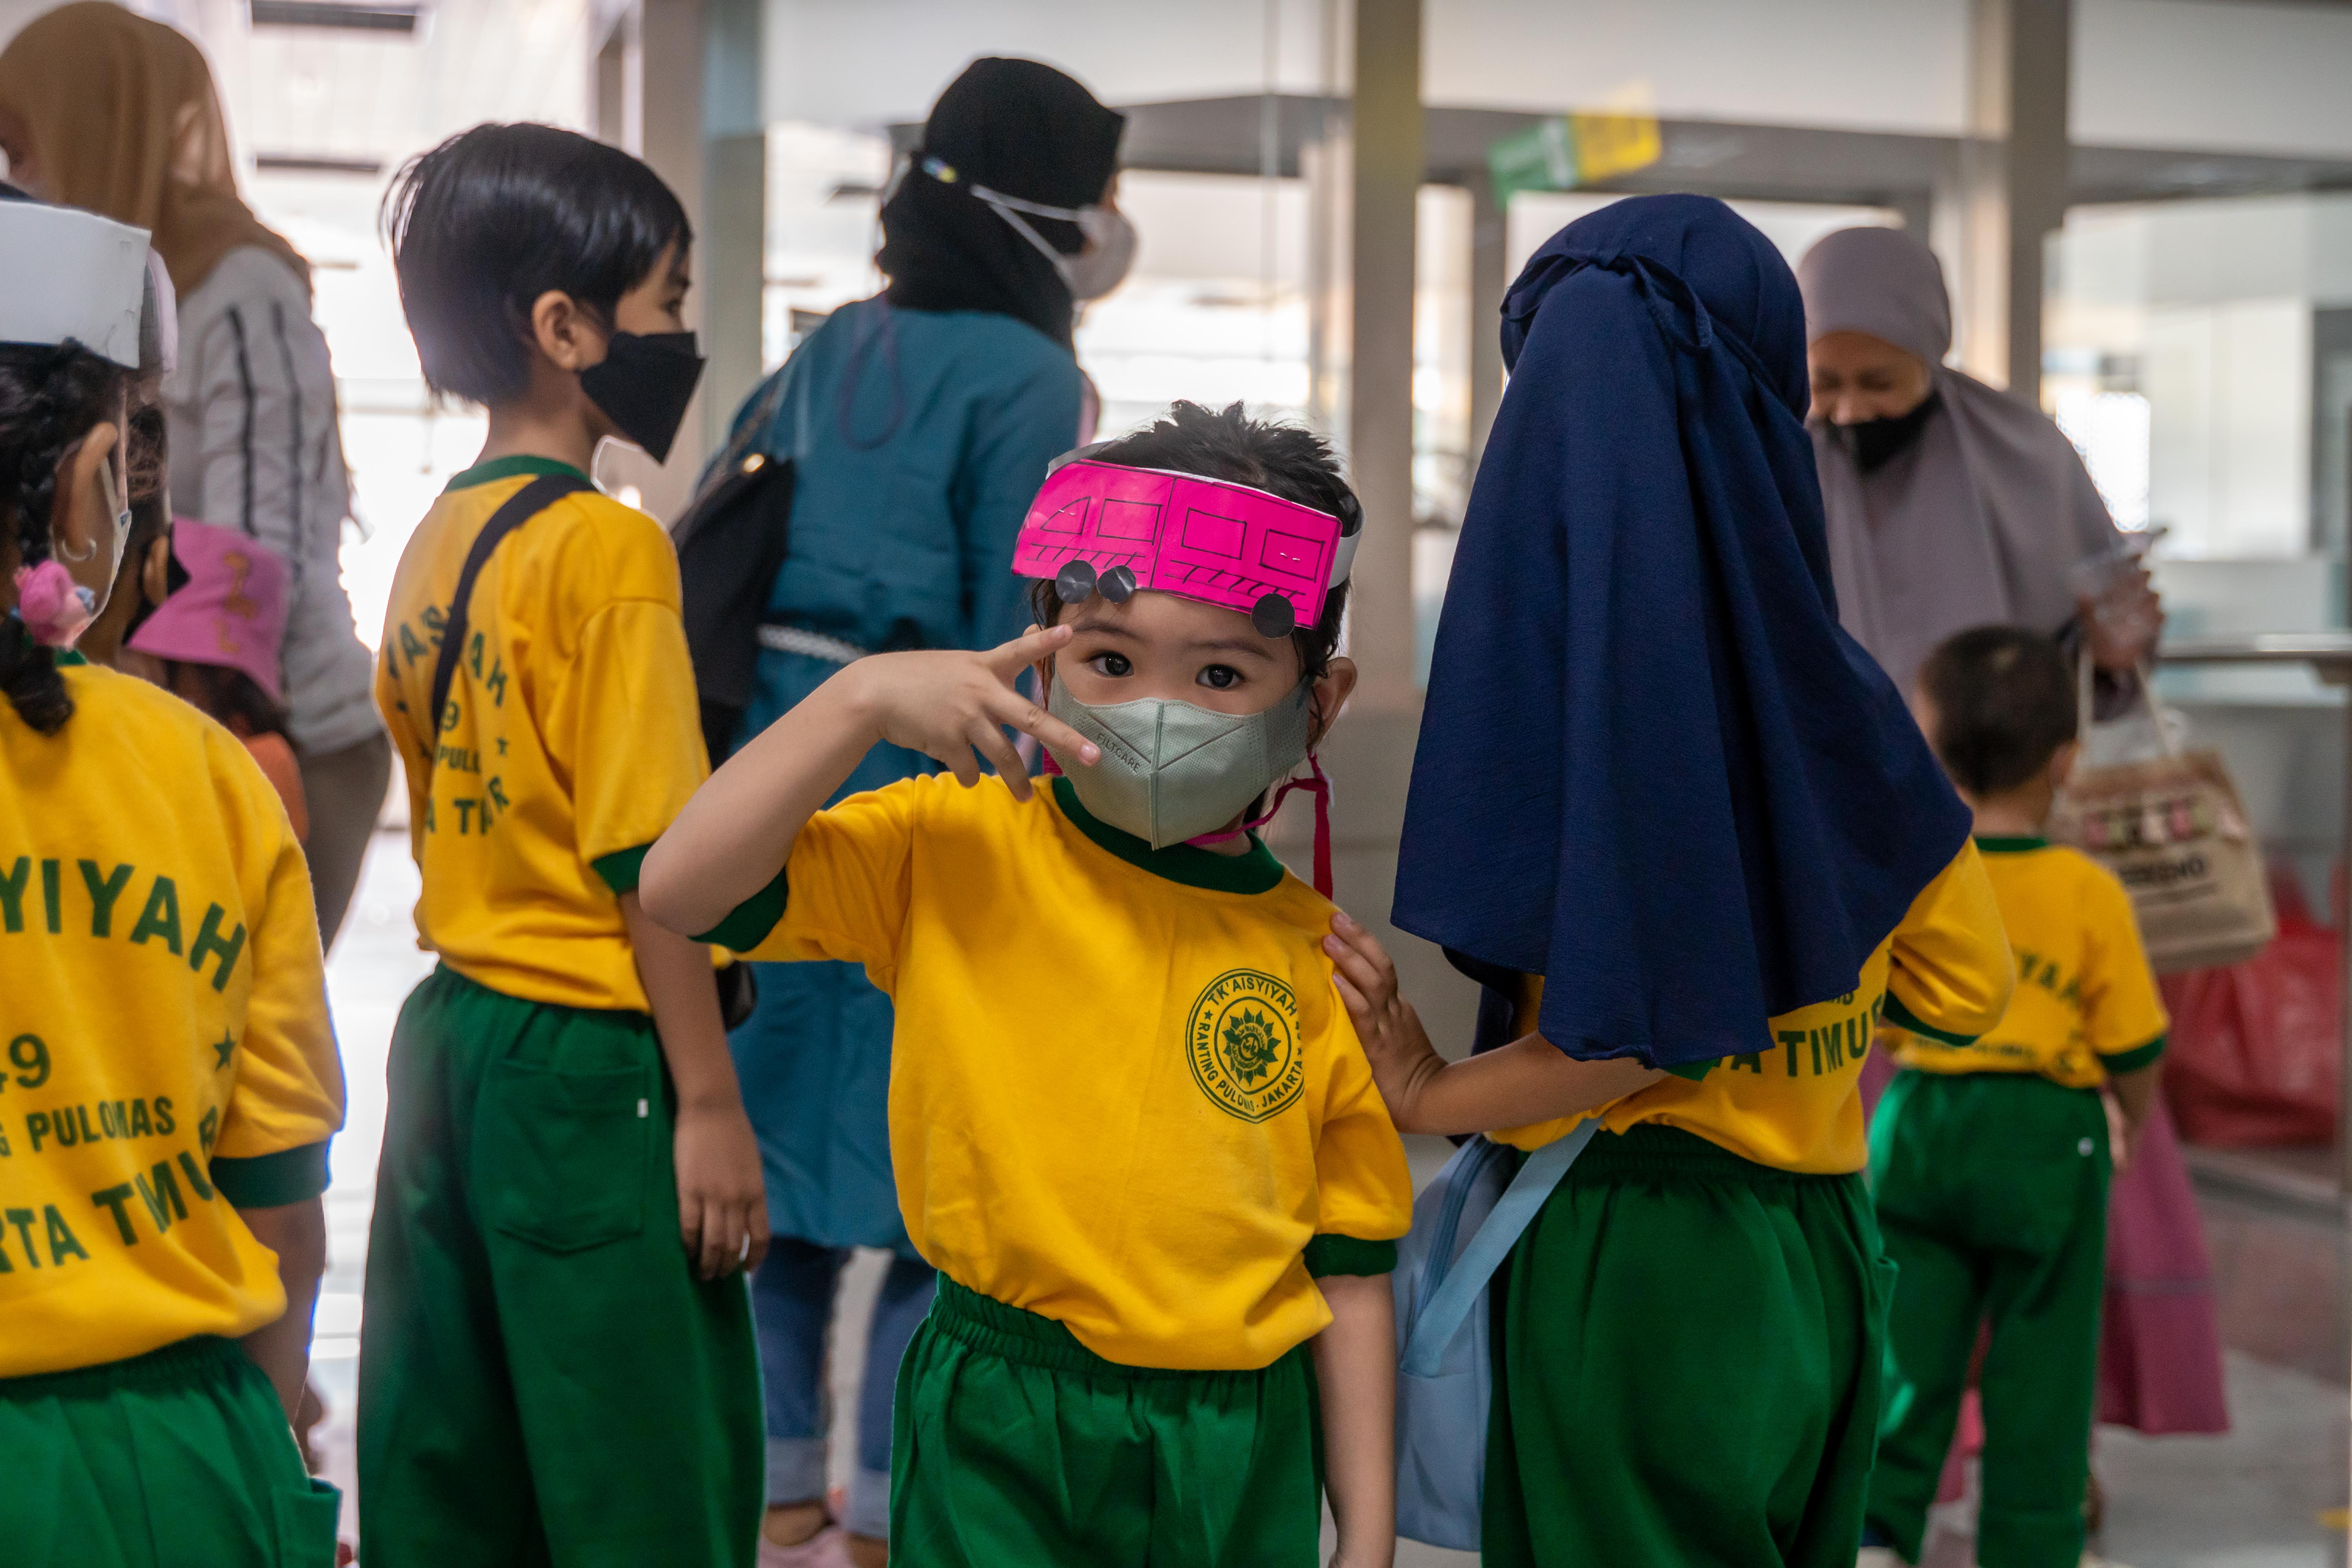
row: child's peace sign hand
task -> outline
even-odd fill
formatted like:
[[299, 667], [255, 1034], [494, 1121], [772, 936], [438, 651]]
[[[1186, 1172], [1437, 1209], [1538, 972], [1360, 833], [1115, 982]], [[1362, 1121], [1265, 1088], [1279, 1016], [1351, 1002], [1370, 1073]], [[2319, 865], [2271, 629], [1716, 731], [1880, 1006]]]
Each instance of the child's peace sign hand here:
[[1033, 736], [1060, 755], [1090, 765], [1099, 757], [1099, 750], [1013, 687], [1020, 672], [1069, 642], [1069, 627], [1034, 627], [1020, 637], [988, 651], [916, 651], [870, 656], [849, 666], [835, 679], [848, 684], [850, 699], [884, 741], [938, 759], [968, 788], [981, 777], [977, 757], [993, 764], [1017, 799], [1027, 800], [1033, 793], [1026, 769], [1003, 731], [1007, 726]]

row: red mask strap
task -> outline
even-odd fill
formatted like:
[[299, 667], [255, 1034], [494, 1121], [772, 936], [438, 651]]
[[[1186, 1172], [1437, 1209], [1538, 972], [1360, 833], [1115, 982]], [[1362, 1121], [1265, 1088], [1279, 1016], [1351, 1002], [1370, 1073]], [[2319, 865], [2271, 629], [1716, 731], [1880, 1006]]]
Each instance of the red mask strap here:
[[1278, 812], [1286, 797], [1295, 790], [1303, 790], [1314, 795], [1316, 817], [1313, 860], [1313, 885], [1321, 896], [1330, 898], [1333, 886], [1329, 824], [1330, 784], [1315, 752], [1310, 752], [1307, 759], [1311, 776], [1307, 779], [1287, 779], [1279, 786], [1265, 813], [1230, 831], [1200, 836], [1185, 841], [1194, 847], [1205, 847], [1232, 839], [1267, 825]]

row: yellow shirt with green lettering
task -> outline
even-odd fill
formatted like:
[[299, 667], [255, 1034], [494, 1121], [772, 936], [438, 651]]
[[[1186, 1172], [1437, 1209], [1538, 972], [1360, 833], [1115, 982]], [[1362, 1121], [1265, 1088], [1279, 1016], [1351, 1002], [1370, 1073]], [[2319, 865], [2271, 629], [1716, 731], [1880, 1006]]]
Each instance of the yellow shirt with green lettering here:
[[1063, 1322], [1088, 1350], [1128, 1366], [1221, 1370], [1262, 1369], [1331, 1321], [1313, 1275], [1387, 1273], [1411, 1221], [1412, 1186], [1402, 1149], [1319, 947], [1334, 910], [1257, 843], [1239, 858], [1178, 845], [1160, 851], [1089, 816], [1063, 779], [1022, 804], [993, 776], [967, 790], [944, 774], [901, 781], [838, 803], [803, 827], [779, 879], [708, 937], [756, 959], [855, 961], [896, 1005], [888, 1107], [893, 1168], [905, 1224], [922, 1257], [972, 1290]]
[[2148, 1067], [2162, 1055], [2169, 1022], [2142, 944], [2130, 899], [2116, 877], [2079, 851], [2034, 837], [1978, 838], [2016, 962], [2019, 984], [2000, 1024], [1969, 1043], [1953, 1042], [1909, 1029], [1897, 1032], [1896, 1059], [1906, 1068], [1939, 1074], [1991, 1072], [2034, 1073], [2069, 1088], [2097, 1089], [2112, 1074]]
[[[1804, 1173], [1845, 1173], [1863, 1170], [1868, 1161], [1859, 1079], [1879, 1016], [1962, 1043], [1992, 1027], [2008, 1004], [2015, 973], [1984, 862], [1971, 843], [1918, 895], [1902, 921], [1869, 955], [1853, 991], [1770, 1019], [1771, 1049], [1706, 1063], [1699, 1077], [1671, 1076], [1598, 1111], [1602, 1131], [1617, 1134], [1645, 1121], [1680, 1128], [1759, 1164]], [[1585, 1119], [1580, 1115], [1491, 1134], [1496, 1140], [1523, 1149], [1537, 1149], [1563, 1136]]]
[[197, 1335], [240, 1337], [280, 1317], [286, 1305], [276, 1258], [249, 1232], [236, 1208], [278, 1206], [315, 1197], [327, 1186], [327, 1142], [342, 1122], [344, 1088], [327, 1010], [320, 949], [307, 868], [278, 797], [243, 744], [226, 729], [157, 687], [65, 657], [58, 662], [76, 711], [56, 735], [41, 736], [0, 702], [0, 1379], [114, 1363]]
[[561, 499], [506, 537], [480, 572], [469, 605], [467, 634], [437, 736], [427, 717], [442, 627], [467, 552], [497, 508], [538, 473], [577, 471], [540, 458], [514, 458], [486, 462], [456, 477], [409, 541], [394, 578], [378, 665], [376, 698], [404, 762], [410, 800], [412, 848], [424, 876], [416, 912], [419, 943], [471, 980], [512, 997], [585, 1008], [647, 1010], [617, 895], [635, 889], [643, 855], [707, 775], [708, 765], [681, 614], [679, 574], [671, 542], [655, 519], [590, 489]]

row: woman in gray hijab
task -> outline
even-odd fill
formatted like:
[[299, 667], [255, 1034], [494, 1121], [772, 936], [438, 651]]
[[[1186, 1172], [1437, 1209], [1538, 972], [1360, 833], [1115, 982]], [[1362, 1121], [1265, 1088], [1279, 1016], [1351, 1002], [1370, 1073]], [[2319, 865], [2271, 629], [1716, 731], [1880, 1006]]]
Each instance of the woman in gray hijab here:
[[[1807, 312], [1812, 395], [1811, 426], [1826, 508], [1833, 576], [1843, 624], [1906, 690], [1919, 665], [1942, 638], [1967, 627], [1995, 622], [2024, 625], [2088, 648], [2115, 697], [2136, 686], [2129, 674], [2152, 650], [2162, 619], [2145, 573], [2121, 555], [2122, 539], [2073, 446], [2042, 411], [1942, 363], [1951, 342], [1950, 307], [1939, 261], [1923, 243], [1902, 230], [1871, 227], [1834, 231], [1811, 247], [1797, 270]], [[2102, 554], [2116, 562], [2094, 614], [2071, 569]]]

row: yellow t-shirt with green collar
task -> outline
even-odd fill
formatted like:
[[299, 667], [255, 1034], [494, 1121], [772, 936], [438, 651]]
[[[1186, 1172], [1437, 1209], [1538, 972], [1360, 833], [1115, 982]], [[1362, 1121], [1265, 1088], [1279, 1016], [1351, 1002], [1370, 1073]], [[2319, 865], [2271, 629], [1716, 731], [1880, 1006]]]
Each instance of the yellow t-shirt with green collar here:
[[313, 1199], [328, 1185], [328, 1142], [343, 1121], [343, 1083], [324, 994], [323, 966], [307, 867], [279, 798], [243, 744], [226, 729], [161, 689], [65, 655], [58, 660], [76, 711], [57, 735], [42, 736], [0, 702], [0, 1379], [106, 1364], [199, 1335], [241, 1337], [280, 1317], [286, 1304], [276, 1261], [236, 1212]]
[[925, 1258], [968, 1289], [1062, 1322], [1096, 1354], [1129, 1366], [1213, 1370], [1262, 1369], [1331, 1321], [1313, 1275], [1386, 1273], [1411, 1220], [1412, 1184], [1402, 1150], [1320, 948], [1334, 906], [1291, 876], [1261, 843], [1236, 858], [1178, 845], [1160, 851], [1089, 816], [1064, 779], [1022, 804], [993, 776], [967, 790], [945, 774], [900, 781], [821, 811], [801, 830], [782, 876], [707, 938], [758, 959], [857, 962], [896, 1005], [888, 1110], [894, 1174], [908, 1234]]
[[[1853, 992], [1770, 1019], [1771, 1049], [1707, 1063], [1699, 1077], [1671, 1076], [1600, 1110], [1601, 1130], [1614, 1134], [1652, 1121], [1689, 1131], [1755, 1163], [1801, 1173], [1859, 1173], [1868, 1163], [1859, 1079], [1880, 1016], [1958, 1046], [1993, 1027], [2008, 1005], [2016, 974], [1985, 862], [1970, 843], [1915, 900], [1901, 923], [1871, 952]], [[1497, 1141], [1528, 1151], [1558, 1140], [1587, 1119], [1579, 1115], [1490, 1134]]]
[[435, 736], [426, 716], [446, 614], [472, 542], [501, 503], [538, 474], [578, 471], [541, 458], [509, 458], [457, 475], [406, 545], [393, 585], [378, 664], [376, 699], [404, 762], [410, 802], [412, 846], [424, 882], [415, 914], [420, 943], [468, 979], [517, 998], [584, 1008], [648, 1010], [617, 896], [635, 889], [639, 861], [708, 773], [673, 545], [655, 519], [591, 489], [571, 494], [537, 514], [501, 542], [478, 575], [442, 731]]
[[2032, 1073], [2069, 1088], [2096, 1089], [2113, 1074], [2151, 1066], [2162, 1054], [2169, 1022], [2141, 942], [2130, 898], [2116, 876], [2078, 850], [2032, 837], [1978, 838], [2017, 963], [2018, 985], [2005, 1016], [1978, 1039], [1962, 1045], [1906, 1029], [1896, 1032], [1895, 1058], [1905, 1067], [1932, 1073]]

